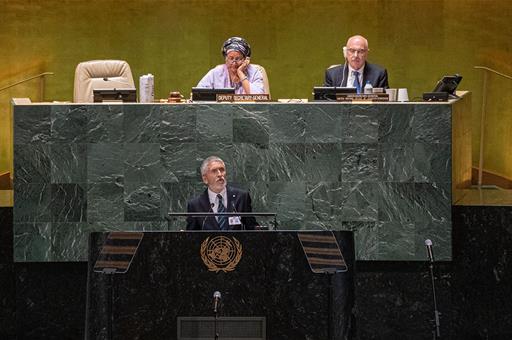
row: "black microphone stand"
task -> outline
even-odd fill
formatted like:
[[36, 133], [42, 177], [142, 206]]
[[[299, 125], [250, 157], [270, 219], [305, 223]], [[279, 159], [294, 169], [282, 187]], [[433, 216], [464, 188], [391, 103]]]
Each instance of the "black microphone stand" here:
[[214, 317], [214, 339], [217, 340], [219, 339], [219, 335], [217, 329], [217, 314], [219, 313], [215, 312]]
[[[241, 230], [246, 231], [246, 228], [244, 223], [243, 222], [242, 216], [241, 218], [240, 216]], [[232, 207], [234, 213], [238, 213], [234, 203], [235, 202], [231, 201]]]
[[433, 340], [440, 339], [440, 314], [441, 314], [438, 310], [437, 306], [437, 302], [435, 286], [434, 266], [434, 262], [433, 259], [429, 261], [429, 268], [432, 286], [433, 299], [434, 315], [434, 320], [432, 320], [434, 323], [434, 329], [432, 332], [433, 336]]
[[328, 338], [329, 340], [333, 340], [335, 339], [334, 334], [335, 336], [334, 327], [334, 313], [335, 309], [334, 294], [334, 274], [336, 274], [336, 270], [326, 270], [325, 273], [329, 282], [328, 303], [328, 309], [329, 313], [328, 322]]
[[219, 334], [217, 329], [218, 317], [218, 300], [215, 300], [214, 305], [214, 340], [218, 340], [219, 338]]
[[107, 338], [108, 340], [112, 340], [113, 338], [112, 325], [113, 327], [113, 278], [114, 272], [105, 272], [107, 275], [108, 279], [107, 300]]

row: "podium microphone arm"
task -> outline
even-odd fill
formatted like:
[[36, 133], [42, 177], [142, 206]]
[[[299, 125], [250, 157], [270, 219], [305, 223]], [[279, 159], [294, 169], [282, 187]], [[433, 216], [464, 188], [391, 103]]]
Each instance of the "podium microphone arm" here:
[[[246, 230], [245, 223], [244, 225], [242, 217], [240, 217], [240, 221], [242, 229], [243, 230], [245, 231]], [[236, 213], [238, 213], [237, 208], [236, 210], [235, 205], [233, 201], [231, 201], [233, 211]]]
[[221, 293], [219, 291], [215, 291], [213, 295], [214, 303], [214, 305], [213, 310], [216, 315], [218, 312], [218, 308], [221, 297]]
[[219, 339], [219, 334], [217, 328], [217, 326], [218, 310], [221, 298], [221, 294], [219, 291], [215, 291], [213, 295], [214, 304], [213, 308], [214, 316], [214, 338], [215, 340]]
[[[205, 229], [204, 228], [205, 223], [208, 217], [209, 216], [204, 216], [203, 218], [202, 227], [201, 225], [201, 230]], [[209, 212], [210, 212], [214, 213], [213, 212], [214, 203], [211, 203], [210, 205]]]
[[432, 246], [432, 241], [428, 238], [425, 243], [429, 265], [430, 274], [432, 287], [433, 300], [434, 314], [434, 318], [435, 330], [431, 333], [433, 333], [433, 339], [440, 339], [440, 314], [441, 314], [438, 310], [437, 306], [437, 302], [435, 286], [434, 265], [434, 258]]

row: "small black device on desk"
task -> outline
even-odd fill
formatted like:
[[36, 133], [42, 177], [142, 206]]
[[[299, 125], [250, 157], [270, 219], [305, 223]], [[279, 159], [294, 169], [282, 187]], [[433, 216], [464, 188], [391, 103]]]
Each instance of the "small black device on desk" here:
[[193, 87], [191, 91], [192, 95], [192, 101], [216, 101], [217, 94], [225, 95], [226, 94], [234, 94], [236, 89], [232, 88], [205, 88]]

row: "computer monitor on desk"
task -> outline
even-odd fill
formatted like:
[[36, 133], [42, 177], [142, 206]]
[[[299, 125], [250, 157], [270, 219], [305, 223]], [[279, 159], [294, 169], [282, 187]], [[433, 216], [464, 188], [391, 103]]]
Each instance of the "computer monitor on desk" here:
[[191, 91], [192, 93], [192, 101], [216, 101], [216, 98], [218, 94], [223, 95], [228, 94], [232, 94], [236, 93], [234, 88], [205, 88], [193, 87]]
[[124, 88], [120, 89], [113, 88], [109, 89], [94, 89], [93, 92], [94, 103], [111, 102], [137, 102], [136, 89], [134, 88]]
[[336, 94], [353, 94], [357, 93], [356, 88], [352, 87], [314, 87], [313, 89], [314, 101], [336, 101]]

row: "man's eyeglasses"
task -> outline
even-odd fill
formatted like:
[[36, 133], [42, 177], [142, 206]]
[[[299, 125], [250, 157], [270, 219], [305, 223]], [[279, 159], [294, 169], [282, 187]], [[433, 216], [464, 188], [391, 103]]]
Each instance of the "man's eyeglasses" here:
[[226, 62], [233, 64], [231, 63], [237, 63], [242, 61], [246, 58], [242, 57], [237, 57], [233, 58], [231, 57], [227, 57], [226, 60]]
[[369, 50], [365, 49], [355, 49], [349, 48], [347, 49], [348, 53], [353, 55], [357, 53], [357, 54], [362, 55], [360, 54], [364, 54]]

